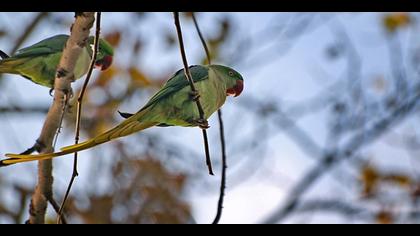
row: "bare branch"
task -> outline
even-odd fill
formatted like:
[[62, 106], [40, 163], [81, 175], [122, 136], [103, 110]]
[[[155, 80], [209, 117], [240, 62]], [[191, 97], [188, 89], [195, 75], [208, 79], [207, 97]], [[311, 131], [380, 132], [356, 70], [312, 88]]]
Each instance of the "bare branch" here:
[[[63, 109], [67, 104], [65, 103], [71, 95], [71, 84], [74, 80], [74, 70], [77, 60], [88, 40], [90, 29], [93, 25], [94, 19], [94, 12], [87, 12], [85, 13], [76, 13], [75, 21], [71, 28], [71, 33], [63, 52], [57, 71], [54, 87], [54, 100], [47, 115], [43, 128], [37, 142], [41, 144], [40, 153], [49, 153], [53, 152], [52, 143], [59, 126], [63, 111]], [[53, 194], [52, 189], [53, 180], [52, 171], [52, 160], [39, 161], [38, 184], [33, 195], [31, 202], [29, 223], [34, 224], [44, 223], [47, 206], [47, 200], [52, 198]]]
[[[76, 121], [75, 144], [79, 144], [80, 135], [81, 119], [83, 99], [88, 85], [91, 77], [97, 56], [99, 44], [100, 31], [101, 17], [101, 12], [97, 12], [96, 17], [96, 31], [94, 41], [94, 47], [91, 61], [84, 84], [78, 98], [77, 116]], [[74, 155], [73, 172], [61, 206], [58, 213], [57, 222], [58, 222], [62, 219], [62, 215], [65, 205], [66, 201], [68, 197], [72, 186], [75, 179], [78, 175], [77, 166], [78, 153], [76, 152]]]
[[369, 211], [365, 208], [353, 205], [339, 199], [333, 200], [325, 200], [319, 199], [321, 200], [308, 200], [296, 209], [295, 213], [299, 213], [319, 211], [338, 213], [340, 213], [340, 214], [348, 217], [352, 216], [356, 216], [360, 217], [363, 214], [369, 213]]
[[221, 178], [220, 191], [217, 210], [217, 213], [213, 222], [213, 224], [217, 224], [220, 220], [222, 214], [224, 198], [226, 186], [226, 180], [227, 160], [226, 149], [224, 131], [224, 125], [222, 117], [222, 110], [220, 109], [219, 108], [218, 113], [219, 124], [222, 155], [222, 171]]
[[60, 213], [60, 207], [56, 201], [54, 200], [56, 199], [48, 199], [49, 202], [53, 207], [58, 216], [61, 220], [61, 221], [63, 224], [67, 224], [67, 221], [64, 215]]
[[356, 134], [339, 150], [327, 153], [325, 155], [323, 159], [299, 181], [291, 191], [288, 198], [286, 199], [285, 204], [263, 221], [265, 223], [275, 223], [280, 221], [287, 217], [296, 207], [299, 202], [301, 197], [322, 175], [342, 161], [352, 157], [359, 150], [377, 139], [395, 125], [417, 109], [420, 97], [420, 92], [418, 88], [414, 88], [414, 92], [415, 96], [411, 97], [407, 102], [397, 107], [387, 116], [373, 123], [370, 127], [365, 130], [363, 130]]
[[[219, 130], [221, 143], [222, 159], [222, 171], [221, 178], [220, 193], [218, 203], [217, 211], [214, 221], [213, 219], [213, 224], [217, 224], [220, 220], [222, 213], [225, 188], [226, 188], [226, 176], [227, 162], [226, 149], [224, 131], [224, 126], [222, 116], [222, 112], [220, 108], [218, 111]], [[211, 64], [211, 58], [209, 50], [205, 40], [202, 34], [194, 13], [192, 13], [192, 18], [196, 29], [202, 44], [205, 51], [208, 63], [209, 64]]]
[[[179, 19], [179, 13], [177, 12], [173, 12], [174, 16], [175, 24], [177, 32], [180, 49], [181, 54], [184, 66], [184, 71], [185, 75], [189, 82], [192, 92], [198, 94], [198, 93], [195, 87], [189, 68], [186, 56], [184, 47], [181, 27]], [[208, 140], [206, 129], [202, 128], [202, 132], [204, 141], [206, 156], [206, 163], [208, 167], [209, 173], [210, 175], [214, 175], [213, 173], [211, 161], [210, 156]], [[198, 97], [196, 100], [197, 107], [199, 112], [200, 118], [203, 122], [207, 124], [207, 120], [204, 117], [204, 112]]]
[[23, 32], [21, 36], [17, 39], [15, 44], [13, 48], [10, 53], [12, 55], [20, 48], [23, 43], [30, 35], [36, 27], [49, 13], [47, 12], [41, 12], [37, 14], [32, 21], [22, 32]]
[[48, 111], [48, 107], [37, 106], [29, 107], [11, 106], [9, 107], [0, 107], [0, 114], [11, 113], [16, 113], [23, 114], [21, 113], [28, 114], [33, 114], [37, 113], [46, 114]]
[[299, 127], [293, 119], [287, 116], [285, 112], [276, 107], [274, 103], [268, 102], [269, 103], [259, 101], [255, 98], [251, 98], [248, 96], [243, 102], [239, 104], [245, 107], [258, 107], [259, 109], [257, 114], [262, 115], [260, 116], [277, 115], [272, 119], [276, 121], [274, 123], [284, 131], [308, 156], [316, 159], [322, 155], [323, 150], [303, 129]]

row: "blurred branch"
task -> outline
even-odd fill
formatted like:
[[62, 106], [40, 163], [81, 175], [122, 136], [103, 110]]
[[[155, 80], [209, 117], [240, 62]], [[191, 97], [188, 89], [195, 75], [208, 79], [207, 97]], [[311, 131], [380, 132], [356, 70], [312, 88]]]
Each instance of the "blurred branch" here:
[[[179, 19], [179, 14], [178, 12], [174, 12], [174, 19], [177, 32], [180, 50], [181, 55], [184, 66], [184, 71], [185, 75], [189, 82], [192, 92], [198, 95], [197, 91], [194, 85], [194, 82], [190, 73], [188, 64], [185, 52], [183, 40], [181, 27]], [[207, 133], [205, 128], [202, 128], [203, 137], [204, 141], [206, 156], [206, 161], [210, 175], [214, 175], [213, 172], [211, 162], [208, 142]], [[200, 119], [203, 123], [207, 124], [207, 120], [205, 120], [204, 116], [204, 112], [202, 107], [198, 96], [197, 97], [196, 102], [200, 117]]]
[[357, 216], [360, 218], [363, 213], [368, 213], [367, 209], [363, 207], [359, 207], [347, 202], [343, 201], [339, 199], [333, 200], [324, 200], [320, 199], [318, 200], [308, 200], [301, 204], [301, 206], [297, 207], [294, 213], [301, 213], [318, 211], [336, 213], [348, 217], [352, 217]]
[[[65, 47], [57, 70], [54, 87], [54, 99], [46, 118], [45, 122], [40, 135], [37, 141], [40, 153], [49, 153], [53, 152], [52, 142], [59, 127], [61, 118], [66, 107], [68, 99], [71, 95], [71, 84], [74, 80], [74, 69], [78, 58], [86, 44], [90, 29], [94, 21], [94, 13], [90, 12], [84, 13], [76, 13], [75, 21], [71, 28], [71, 33]], [[34, 224], [41, 224], [45, 222], [45, 217], [47, 206], [47, 200], [52, 198], [53, 194], [52, 187], [53, 182], [52, 169], [52, 159], [39, 161], [38, 170], [38, 183], [32, 198], [30, 208], [30, 216], [29, 223]]]
[[[77, 109], [76, 127], [75, 138], [75, 144], [79, 144], [80, 134], [81, 119], [83, 100], [84, 96], [91, 77], [96, 60], [98, 51], [99, 43], [100, 32], [101, 16], [101, 12], [96, 12], [96, 31], [94, 39], [94, 46], [92, 54], [91, 62], [89, 66], [88, 72], [81, 91], [78, 98]], [[73, 172], [61, 206], [58, 212], [57, 222], [59, 222], [62, 217], [62, 213], [64, 209], [66, 201], [69, 195], [72, 186], [75, 179], [78, 175], [77, 167], [78, 153], [79, 152], [75, 152], [74, 155]]]
[[[221, 145], [222, 153], [222, 171], [221, 178], [220, 193], [218, 203], [217, 211], [213, 224], [215, 224], [219, 223], [222, 213], [225, 188], [226, 188], [226, 174], [227, 164], [226, 149], [224, 131], [224, 125], [222, 117], [222, 114], [221, 107], [218, 111], [219, 130], [220, 136]], [[196, 29], [204, 49], [207, 57], [208, 64], [212, 65], [211, 64], [211, 58], [210, 53], [205, 40], [202, 34], [195, 16], [194, 11], [192, 14], [192, 18]]]
[[259, 112], [255, 113], [262, 116], [272, 117], [273, 120], [275, 120], [274, 124], [280, 127], [296, 144], [300, 146], [303, 151], [311, 158], [321, 156], [323, 152], [322, 148], [302, 129], [290, 118], [283, 112], [279, 109], [274, 104], [270, 102], [266, 103], [258, 100], [256, 98], [252, 98], [248, 97], [244, 102], [240, 104], [246, 107], [257, 107]]
[[411, 113], [415, 111], [419, 102], [420, 96], [420, 88], [414, 88], [415, 95], [408, 99], [406, 103], [402, 104], [394, 109], [389, 115], [373, 123], [370, 127], [365, 130], [363, 130], [356, 134], [339, 150], [326, 153], [323, 158], [312, 170], [308, 171], [294, 187], [290, 192], [289, 197], [286, 199], [284, 204], [262, 222], [266, 223], [275, 223], [281, 221], [296, 209], [296, 207], [300, 200], [301, 196], [313, 186], [321, 176], [329, 171], [329, 170], [342, 161], [351, 157], [363, 147], [374, 141], [386, 132], [392, 127], [405, 118]]
[[304, 100], [305, 101], [300, 101], [284, 109], [284, 113], [288, 115], [292, 119], [301, 119], [310, 114], [314, 113], [323, 109], [329, 106], [332, 102], [335, 96], [341, 92], [343, 83], [342, 81], [337, 81], [328, 86], [314, 96]]
[[12, 55], [20, 48], [23, 43], [30, 35], [34, 30], [39, 23], [50, 13], [47, 12], [41, 12], [37, 14], [32, 21], [22, 32], [23, 32], [21, 36], [16, 40], [13, 48], [10, 53], [10, 55]]
[[398, 102], [405, 97], [408, 89], [408, 81], [406, 73], [405, 63], [401, 43], [399, 39], [398, 34], [394, 34], [390, 36], [392, 38], [387, 38], [389, 53], [389, 57], [390, 61], [389, 63], [392, 75], [394, 79], [395, 85], [394, 83], [395, 89], [395, 98]]
[[[380, 222], [379, 219], [381, 212], [383, 215], [384, 211], [380, 209], [370, 209], [365, 206], [358, 206], [355, 204], [338, 199], [325, 200], [319, 199], [310, 199], [301, 204], [294, 212], [295, 214], [304, 213], [312, 213], [317, 212], [330, 213], [334, 213], [347, 218], [357, 217], [357, 220], [370, 220], [375, 219]], [[395, 210], [391, 210], [387, 211], [386, 210], [387, 214], [395, 216], [398, 215], [409, 215], [409, 218], [405, 220], [417, 220], [420, 216], [420, 212], [415, 209], [408, 209], [403, 211]], [[395, 221], [394, 223], [399, 223]]]
[[57, 216], [61, 221], [63, 224], [67, 224], [67, 222], [66, 218], [63, 213], [59, 210], [61, 209], [57, 202], [53, 199], [50, 199], [48, 200], [51, 205], [52, 205], [54, 209], [57, 214]]
[[42, 106], [36, 107], [38, 106], [30, 107], [21, 107], [14, 106], [10, 107], [0, 107], [0, 114], [9, 113], [26, 113], [30, 114], [37, 113], [46, 114], [48, 111], [48, 107], [40, 107]]
[[[247, 70], [257, 69], [261, 70], [262, 67], [269, 65], [274, 62], [279, 58], [287, 54], [294, 46], [299, 39], [307, 33], [313, 31], [322, 26], [331, 19], [334, 18], [334, 15], [320, 14], [316, 15], [312, 14], [308, 14], [296, 13], [289, 22], [277, 25], [267, 27], [254, 34], [258, 36], [255, 39], [250, 36], [244, 38], [236, 44], [239, 45], [232, 51], [231, 56], [226, 60], [229, 64], [233, 64], [249, 69]], [[260, 48], [259, 52], [254, 50], [252, 57], [246, 54], [250, 54], [254, 41]], [[284, 20], [279, 20], [275, 19], [271, 22], [284, 22]], [[265, 46], [271, 42], [275, 43], [270, 46]], [[318, 17], [318, 21], [314, 20]]]

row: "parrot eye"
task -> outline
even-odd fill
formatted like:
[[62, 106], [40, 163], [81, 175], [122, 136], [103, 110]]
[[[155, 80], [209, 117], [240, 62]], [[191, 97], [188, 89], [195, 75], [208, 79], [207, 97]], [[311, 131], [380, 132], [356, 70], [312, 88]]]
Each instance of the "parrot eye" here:
[[234, 75], [233, 71], [230, 71], [228, 72], [229, 76], [234, 76]]

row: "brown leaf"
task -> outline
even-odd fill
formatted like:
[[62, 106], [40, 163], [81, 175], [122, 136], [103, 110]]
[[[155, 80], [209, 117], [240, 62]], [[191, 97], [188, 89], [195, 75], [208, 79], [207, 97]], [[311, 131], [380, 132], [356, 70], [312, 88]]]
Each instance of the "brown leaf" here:
[[91, 197], [90, 200], [90, 206], [89, 208], [84, 210], [82, 209], [76, 209], [77, 214], [82, 217], [83, 221], [88, 224], [108, 224], [113, 222], [111, 217], [113, 205], [113, 196], [100, 196], [98, 197]]
[[111, 67], [104, 71], [100, 74], [98, 79], [96, 80], [94, 84], [95, 86], [104, 87], [114, 78], [114, 76], [120, 72], [120, 69], [115, 66], [111, 66]]
[[108, 33], [105, 37], [105, 39], [114, 47], [118, 46], [121, 40], [121, 32], [117, 31], [114, 32], [109, 34]]
[[377, 223], [382, 224], [392, 224], [394, 222], [394, 218], [391, 212], [385, 210], [381, 210], [383, 211], [378, 212], [376, 216], [376, 219]]
[[149, 79], [138, 69], [135, 67], [130, 67], [129, 69], [129, 73], [133, 82], [136, 83], [137, 83], [141, 86], [146, 87], [151, 85], [151, 83]]
[[410, 186], [412, 181], [411, 178], [405, 175], [399, 174], [391, 174], [383, 177], [383, 180], [386, 181], [396, 184], [402, 187], [408, 187]]
[[376, 191], [377, 186], [380, 179], [380, 175], [379, 174], [373, 167], [369, 166], [366, 166], [362, 168], [361, 176], [361, 180], [363, 185], [363, 194], [365, 197], [369, 197], [373, 195]]
[[400, 13], [394, 13], [386, 15], [383, 19], [383, 24], [385, 28], [386, 28], [388, 32], [393, 33], [400, 28], [402, 28], [408, 26], [412, 21], [412, 20], [411, 16], [407, 13], [403, 12], [398, 12]]

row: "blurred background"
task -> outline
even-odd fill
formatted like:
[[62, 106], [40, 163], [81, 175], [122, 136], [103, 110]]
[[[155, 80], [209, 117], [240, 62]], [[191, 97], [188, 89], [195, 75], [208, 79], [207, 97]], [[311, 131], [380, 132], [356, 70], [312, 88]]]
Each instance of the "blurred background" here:
[[[227, 189], [221, 223], [420, 223], [420, 125], [419, 121], [420, 95], [420, 13], [206, 13], [195, 13], [211, 52], [213, 62], [233, 67], [244, 76], [245, 90], [239, 98], [229, 98], [223, 108], [228, 161]], [[210, 118], [210, 147], [216, 176], [209, 176], [205, 165], [201, 131], [197, 128], [153, 128], [109, 143], [81, 153], [79, 160], [79, 175], [72, 190], [66, 213], [69, 223], [211, 223], [215, 215], [220, 186], [221, 156], [217, 116]], [[82, 141], [112, 127], [123, 120], [116, 111], [137, 112], [173, 73], [183, 67], [171, 13], [102, 13], [102, 34], [116, 49], [112, 68], [102, 72], [95, 71], [86, 96], [82, 119]], [[0, 154], [21, 152], [32, 146], [38, 136], [52, 99], [46, 88], [35, 85], [19, 76], [4, 74], [0, 78]], [[68, 34], [74, 13], [0, 13], [0, 49], [9, 54], [55, 34]], [[29, 201], [37, 180], [37, 162], [15, 165], [0, 169], [0, 223], [24, 223], [28, 218]], [[190, 64], [206, 64], [206, 58], [190, 14], [186, 12], [181, 18], [187, 56]], [[57, 201], [61, 202], [72, 171], [73, 159], [71, 155], [54, 160], [54, 194]], [[76, 105], [67, 113], [57, 147], [73, 144]], [[56, 214], [49, 206], [48, 221], [54, 223]], [[76, 95], [84, 81], [80, 80], [73, 84]]]

